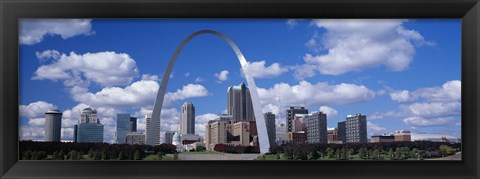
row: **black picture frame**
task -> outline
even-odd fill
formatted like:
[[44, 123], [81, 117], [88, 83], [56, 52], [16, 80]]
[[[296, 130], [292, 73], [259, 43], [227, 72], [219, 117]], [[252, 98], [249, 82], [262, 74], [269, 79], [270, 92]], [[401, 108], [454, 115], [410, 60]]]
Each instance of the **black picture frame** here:
[[[480, 107], [480, 5], [479, 0], [318, 0], [182, 0], [162, 0], [158, 1], [144, 0], [139, 1], [131, 0], [122, 1], [100, 0], [0, 0], [0, 40], [1, 44], [0, 57], [0, 178], [172, 178], [473, 178], [480, 178]], [[462, 18], [462, 24], [462, 156], [462, 161], [330, 161], [326, 162], [294, 161], [18, 161], [18, 116], [19, 112], [18, 95], [18, 62], [18, 18]]]

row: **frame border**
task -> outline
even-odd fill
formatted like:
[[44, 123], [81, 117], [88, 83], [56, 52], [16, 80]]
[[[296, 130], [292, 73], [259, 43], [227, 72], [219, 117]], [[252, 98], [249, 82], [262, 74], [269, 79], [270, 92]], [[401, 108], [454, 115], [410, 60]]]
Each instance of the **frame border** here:
[[[204, 0], [200, 1], [190, 0], [143, 0], [139, 1], [131, 0], [67, 0], [0, 0], [0, 114], [0, 178], [146, 178], [292, 178], [462, 178], [480, 178], [480, 105], [480, 0], [318, 0]], [[404, 18], [462, 18], [462, 24], [462, 102], [462, 161], [424, 161], [420, 162], [404, 161], [387, 162], [383, 161], [336, 161], [326, 162], [296, 161], [159, 161], [18, 161], [18, 67], [18, 18], [193, 18], [199, 18]]]

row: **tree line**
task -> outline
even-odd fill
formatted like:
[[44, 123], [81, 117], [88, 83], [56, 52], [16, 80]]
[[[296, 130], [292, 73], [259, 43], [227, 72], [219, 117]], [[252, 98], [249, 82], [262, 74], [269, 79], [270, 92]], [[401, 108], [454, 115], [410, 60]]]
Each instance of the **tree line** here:
[[358, 143], [336, 144], [289, 144], [278, 146], [270, 147], [270, 154], [277, 155], [277, 159], [280, 159], [280, 153], [288, 160], [353, 160], [351, 159], [360, 160], [401, 160], [414, 159], [421, 160], [427, 158], [436, 158], [451, 155], [458, 151], [461, 151], [461, 143], [453, 143], [422, 141], [418, 141], [414, 142], [399, 142], [377, 143]]
[[163, 144], [155, 146], [145, 145], [114, 144], [102, 143], [76, 143], [54, 142], [19, 141], [19, 159], [28, 160], [82, 160], [86, 159], [95, 160], [140, 160], [144, 158], [148, 155], [156, 154], [157, 155], [162, 156], [166, 154], [172, 154], [176, 152], [176, 146], [169, 144]]

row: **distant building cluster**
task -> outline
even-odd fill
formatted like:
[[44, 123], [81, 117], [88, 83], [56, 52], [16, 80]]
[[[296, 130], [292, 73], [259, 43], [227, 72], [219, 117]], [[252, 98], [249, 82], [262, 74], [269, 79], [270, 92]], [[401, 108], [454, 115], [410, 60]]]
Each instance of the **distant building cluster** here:
[[373, 143], [384, 142], [396, 142], [407, 141], [411, 141], [411, 132], [406, 130], [397, 130], [392, 133], [388, 134], [379, 135], [371, 136], [371, 141], [369, 141]]
[[[210, 151], [218, 144], [249, 146], [258, 146], [258, 133], [249, 88], [243, 83], [237, 86], [230, 86], [227, 90], [227, 114], [223, 114], [208, 123], [205, 127], [205, 138], [195, 133], [195, 107], [192, 102], [186, 102], [181, 106], [179, 126], [178, 131], [165, 131], [164, 136], [164, 143], [176, 145], [178, 151], [186, 151], [191, 150], [198, 146], [204, 146]], [[347, 115], [344, 121], [338, 122], [336, 128], [327, 128], [327, 114], [320, 112], [309, 113], [307, 108], [300, 106], [291, 106], [285, 111], [286, 117], [286, 124], [276, 124], [276, 117], [274, 113], [268, 112], [263, 114], [269, 139], [270, 146], [281, 145], [289, 143], [298, 144], [324, 144], [331, 143], [340, 144], [344, 143], [391, 142], [412, 141], [411, 132], [406, 130], [399, 130], [381, 135], [373, 135], [369, 141], [367, 137], [367, 116], [363, 114], [357, 114]], [[85, 108], [81, 112], [78, 124], [74, 125], [73, 142], [104, 142], [104, 127], [97, 115], [97, 111], [91, 108]], [[129, 114], [117, 114], [117, 123], [115, 135], [115, 143], [122, 144], [146, 144], [148, 130], [151, 123], [151, 114], [145, 115], [146, 127], [146, 132], [137, 132], [137, 119]], [[62, 113], [58, 110], [48, 110], [45, 114], [45, 141], [61, 141], [61, 131]], [[155, 145], [160, 145], [160, 133], [155, 138]], [[444, 137], [440, 139], [423, 139], [433, 141], [449, 141]]]
[[[208, 150], [213, 150], [214, 146], [218, 144], [249, 146], [258, 146], [258, 135], [255, 116], [253, 110], [253, 105], [251, 100], [249, 88], [243, 83], [238, 86], [230, 86], [227, 90], [227, 114], [223, 114], [216, 119], [209, 121], [205, 128], [205, 145]], [[266, 124], [267, 134], [269, 138], [269, 142], [270, 146], [274, 146], [276, 137], [275, 114], [269, 112], [264, 114], [264, 119]]]

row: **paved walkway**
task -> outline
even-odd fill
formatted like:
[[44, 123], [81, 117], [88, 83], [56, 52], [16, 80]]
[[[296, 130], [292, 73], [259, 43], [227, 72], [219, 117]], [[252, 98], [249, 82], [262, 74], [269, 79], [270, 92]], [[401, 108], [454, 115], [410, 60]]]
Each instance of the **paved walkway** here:
[[180, 160], [253, 160], [257, 158], [260, 154], [228, 154], [224, 153], [206, 154], [184, 154], [180, 153], [178, 156]]
[[462, 160], [462, 154], [463, 153], [459, 152], [455, 154], [450, 156], [440, 158], [426, 159], [427, 160]]

